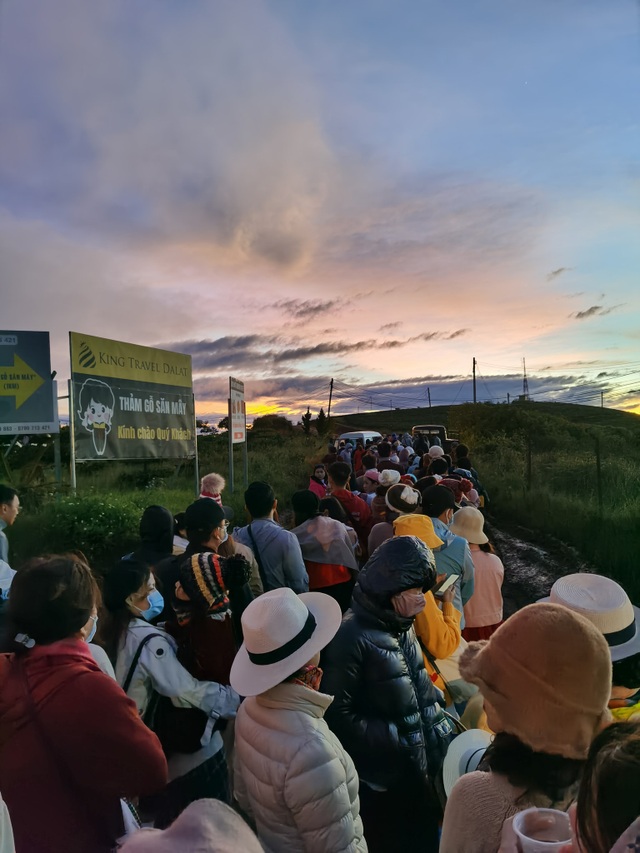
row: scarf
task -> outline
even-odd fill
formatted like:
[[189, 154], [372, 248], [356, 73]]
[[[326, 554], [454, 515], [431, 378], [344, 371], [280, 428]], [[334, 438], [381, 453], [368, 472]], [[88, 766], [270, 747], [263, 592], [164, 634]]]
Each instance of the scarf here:
[[286, 679], [287, 682], [301, 685], [316, 691], [319, 691], [321, 681], [323, 674], [323, 670], [318, 666], [308, 664]]

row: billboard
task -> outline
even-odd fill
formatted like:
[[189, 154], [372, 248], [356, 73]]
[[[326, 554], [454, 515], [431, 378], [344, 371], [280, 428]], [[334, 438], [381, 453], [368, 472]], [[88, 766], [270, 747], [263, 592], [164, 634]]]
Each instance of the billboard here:
[[194, 457], [196, 453], [191, 363], [191, 357], [183, 354], [70, 332], [72, 403], [70, 417], [73, 421], [76, 460], [172, 458]]
[[13, 434], [58, 433], [59, 427], [51, 373], [49, 333], [30, 331], [0, 331], [0, 434]]
[[229, 403], [229, 428], [231, 436], [231, 440], [233, 444], [246, 442], [246, 421], [244, 391], [244, 383], [231, 377], [229, 379], [230, 386]]

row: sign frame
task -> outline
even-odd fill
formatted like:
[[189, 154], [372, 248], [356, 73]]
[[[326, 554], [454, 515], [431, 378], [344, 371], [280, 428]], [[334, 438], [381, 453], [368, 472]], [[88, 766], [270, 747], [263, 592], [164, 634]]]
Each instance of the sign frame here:
[[242, 381], [230, 376], [229, 381], [228, 416], [229, 460], [229, 486], [232, 494], [234, 490], [234, 460], [233, 449], [235, 444], [243, 444], [243, 465], [245, 490], [248, 486], [248, 448], [246, 418], [246, 404], [244, 394], [245, 387]]
[[50, 336], [48, 331], [1, 330], [0, 335], [0, 435], [54, 435], [59, 433], [59, 420], [51, 368]]

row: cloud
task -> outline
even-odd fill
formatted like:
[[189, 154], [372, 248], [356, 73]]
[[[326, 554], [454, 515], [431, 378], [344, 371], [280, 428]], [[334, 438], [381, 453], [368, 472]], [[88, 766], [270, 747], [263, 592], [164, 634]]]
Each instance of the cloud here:
[[572, 267], [561, 267], [557, 269], [550, 272], [547, 276], [547, 281], [551, 281], [555, 279], [564, 273], [572, 270]]
[[618, 304], [610, 307], [605, 307], [601, 305], [594, 305], [584, 310], [569, 315], [569, 317], [579, 320], [587, 319], [593, 316], [605, 316], [622, 307], [622, 304]]
[[331, 310], [339, 305], [343, 306], [350, 303], [350, 300], [330, 299], [332, 300], [308, 300], [291, 299], [279, 301], [273, 304], [273, 308], [284, 310], [284, 311], [297, 319], [305, 319], [317, 316]]
[[379, 327], [379, 331], [384, 333], [385, 332], [390, 332], [400, 328], [402, 324], [398, 321], [399, 322], [394, 322], [388, 323]]

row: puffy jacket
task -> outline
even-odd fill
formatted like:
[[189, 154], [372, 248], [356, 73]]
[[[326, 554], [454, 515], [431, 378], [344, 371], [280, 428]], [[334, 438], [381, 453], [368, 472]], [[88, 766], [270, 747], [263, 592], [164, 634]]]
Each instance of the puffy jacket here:
[[37, 645], [17, 659], [14, 655], [0, 655], [0, 786], [11, 815], [17, 850], [23, 853], [109, 853], [123, 830], [120, 797], [149, 795], [163, 790], [167, 780], [167, 764], [158, 739], [141, 721], [135, 705], [112, 679], [103, 673], [93, 659], [88, 644], [76, 639], [68, 639], [43, 646]]
[[[425, 609], [415, 619], [414, 626], [416, 633], [424, 648], [436, 659], [446, 659], [455, 652], [460, 644], [461, 635], [460, 622], [460, 613], [451, 602], [442, 602], [441, 610], [432, 593], [427, 591], [425, 598], [426, 602]], [[424, 660], [425, 666], [432, 681], [445, 693], [445, 687], [444, 681], [440, 675], [436, 675], [434, 667], [425, 655]], [[451, 697], [447, 695], [448, 700], [452, 701]]]
[[353, 594], [352, 608], [345, 616], [338, 632], [323, 654], [322, 663], [324, 673], [321, 688], [336, 697], [326, 714], [328, 724], [352, 757], [362, 780], [387, 788], [400, 784], [408, 776], [434, 777], [439, 769], [453, 733], [439, 703], [442, 697], [425, 670], [422, 654], [413, 627], [413, 618], [400, 617], [389, 604], [391, 596], [403, 590], [421, 586], [429, 588], [434, 580], [433, 556], [427, 547], [415, 537], [403, 536], [385, 542], [379, 547], [361, 572]]
[[246, 699], [238, 712], [235, 731], [235, 793], [241, 807], [255, 818], [259, 839], [267, 853], [360, 853], [367, 850], [359, 815], [358, 778], [352, 761], [322, 718], [332, 698], [298, 684], [282, 683], [259, 696]]

